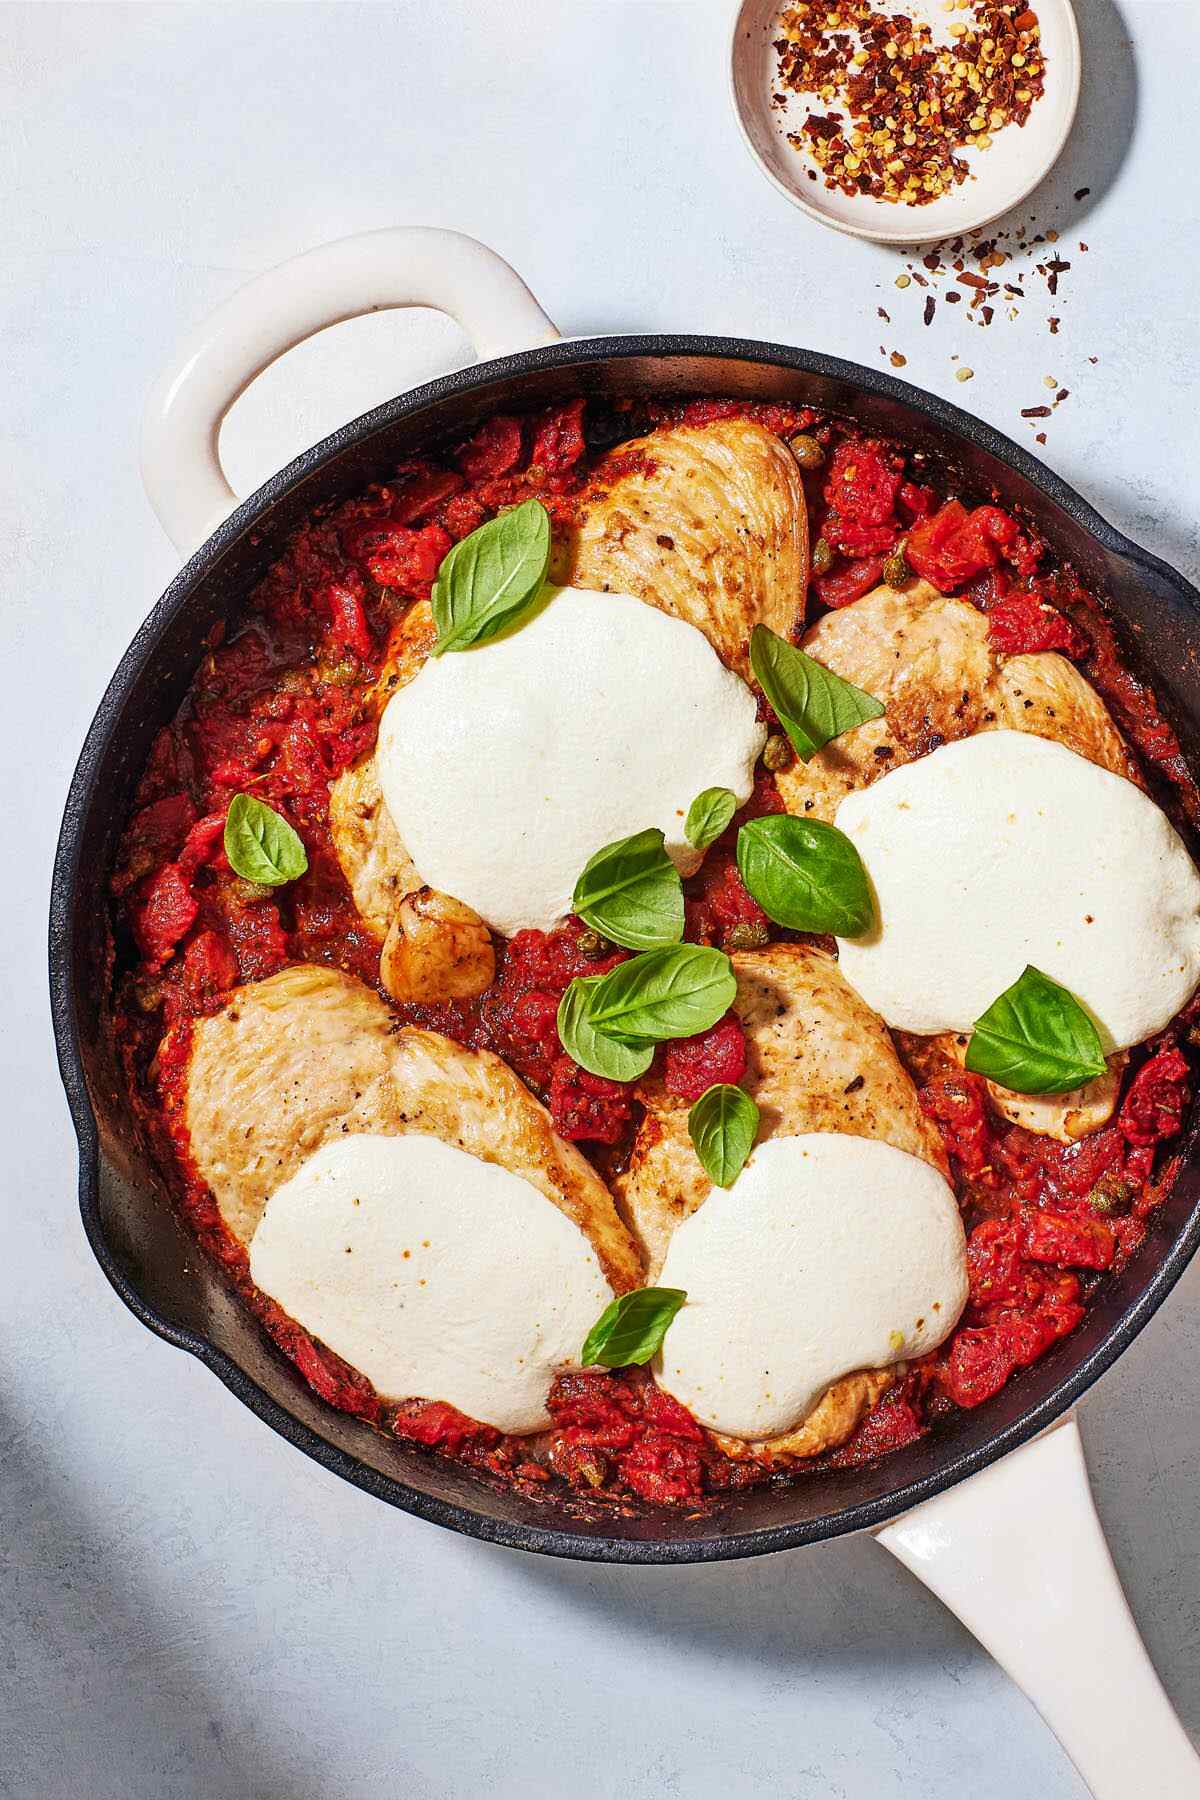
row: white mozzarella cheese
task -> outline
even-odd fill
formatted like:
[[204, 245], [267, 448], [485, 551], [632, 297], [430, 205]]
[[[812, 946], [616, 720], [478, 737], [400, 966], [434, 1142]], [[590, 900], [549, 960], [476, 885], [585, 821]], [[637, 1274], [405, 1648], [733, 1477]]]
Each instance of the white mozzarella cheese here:
[[1166, 815], [1138, 788], [1056, 742], [1021, 732], [989, 731], [944, 746], [843, 799], [835, 820], [861, 853], [879, 907], [876, 930], [838, 945], [842, 971], [868, 1004], [893, 1027], [919, 1033], [967, 1030], [1029, 964], [1070, 990], [1093, 1015], [1107, 1053], [1143, 1042], [1170, 1021], [1200, 982], [1200, 875]]
[[828, 1132], [765, 1141], [729, 1190], [715, 1188], [673, 1235], [659, 1283], [685, 1290], [688, 1298], [664, 1337], [659, 1383], [710, 1429], [751, 1441], [789, 1432], [808, 1416], [832, 1382], [856, 1370], [883, 1367], [934, 1348], [951, 1332], [968, 1297], [964, 1234], [954, 1192], [940, 1173], [921, 1159], [878, 1140]]
[[564, 588], [524, 624], [504, 637], [429, 661], [388, 703], [381, 720], [375, 761], [386, 806], [424, 883], [471, 906], [494, 928], [508, 936], [524, 926], [548, 929], [569, 912], [574, 885], [589, 857], [606, 844], [652, 826], [663, 829], [669, 854], [685, 874], [700, 861], [683, 836], [685, 813], [698, 792], [710, 786], [728, 787], [744, 802], [766, 737], [750, 689], [722, 663], [701, 631], [628, 595]]
[[590, 1243], [578, 1227], [523, 1178], [427, 1135], [382, 1136], [362, 1134], [335, 1140], [316, 1152], [271, 1196], [249, 1247], [250, 1275], [289, 1315], [369, 1380], [383, 1397], [438, 1399], [506, 1432], [523, 1433], [547, 1427], [546, 1396], [557, 1369], [577, 1362], [584, 1338], [613, 1296]]

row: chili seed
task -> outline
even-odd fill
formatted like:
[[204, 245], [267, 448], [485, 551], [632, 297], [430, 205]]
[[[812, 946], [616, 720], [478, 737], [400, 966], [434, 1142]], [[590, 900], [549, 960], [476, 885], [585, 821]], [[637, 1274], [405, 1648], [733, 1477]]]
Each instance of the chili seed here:
[[724, 934], [723, 947], [727, 950], [738, 951], [762, 948], [769, 942], [769, 931], [765, 925], [757, 922], [750, 921], [737, 923]]
[[794, 759], [794, 753], [790, 742], [784, 734], [774, 733], [767, 738], [762, 755], [763, 764], [770, 772], [776, 772], [790, 767]]
[[789, 446], [798, 464], [802, 469], [811, 470], [820, 467], [825, 459], [824, 449], [816, 438], [807, 434], [799, 434], [789, 440]]
[[579, 954], [589, 959], [595, 959], [602, 955], [605, 949], [605, 941], [601, 934], [591, 929], [587, 929], [580, 933], [576, 940], [576, 948]]
[[827, 540], [822, 537], [817, 539], [811, 553], [811, 569], [813, 574], [820, 576], [828, 572], [833, 562], [833, 551]]

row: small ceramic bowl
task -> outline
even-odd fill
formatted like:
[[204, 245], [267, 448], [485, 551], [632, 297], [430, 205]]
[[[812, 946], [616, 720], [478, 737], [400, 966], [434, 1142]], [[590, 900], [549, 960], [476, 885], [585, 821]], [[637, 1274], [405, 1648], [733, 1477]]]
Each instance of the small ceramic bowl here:
[[[750, 152], [777, 189], [817, 221], [854, 236], [899, 245], [941, 241], [980, 228], [1020, 203], [1041, 181], [1060, 155], [1074, 119], [1080, 90], [1081, 56], [1077, 25], [1070, 0], [1030, 0], [1038, 15], [1045, 62], [1045, 90], [1023, 127], [1009, 126], [997, 132], [990, 148], [962, 152], [972, 169], [969, 179], [926, 206], [906, 206], [827, 188], [823, 174], [808, 178], [817, 165], [788, 142], [788, 131], [797, 132], [814, 103], [811, 96], [787, 95], [785, 106], [773, 103], [780, 86], [774, 45], [786, 0], [740, 0], [731, 40], [731, 87], [735, 113]], [[907, 0], [895, 9], [929, 24], [940, 38], [948, 21], [937, 0]]]

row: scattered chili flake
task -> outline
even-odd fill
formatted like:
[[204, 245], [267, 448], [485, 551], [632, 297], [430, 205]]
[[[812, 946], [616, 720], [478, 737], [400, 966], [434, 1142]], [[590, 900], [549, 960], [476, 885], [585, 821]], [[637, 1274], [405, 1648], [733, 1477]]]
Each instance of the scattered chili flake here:
[[906, 366], [907, 359], [900, 351], [894, 350], [890, 354], [890, 361], [893, 366], [898, 368]]
[[1060, 323], [1060, 318], [1056, 316], [1050, 316], [1048, 320], [1049, 329], [1052, 335], [1057, 335]]
[[933, 295], [927, 296], [924, 304], [923, 323], [927, 327], [931, 324], [935, 313], [936, 303]]
[[[790, 144], [815, 162], [829, 189], [910, 206], [927, 205], [966, 180], [972, 171], [961, 150], [990, 148], [994, 133], [1011, 123], [1022, 127], [1044, 90], [1044, 65], [1037, 14], [1017, 0], [976, 0], [957, 9], [965, 15], [950, 26], [950, 43], [936, 44], [930, 25], [902, 14], [880, 11], [869, 0], [793, 0], [780, 17], [781, 36], [774, 44], [782, 88], [841, 111], [808, 111], [801, 130], [787, 133]], [[924, 266], [938, 270], [940, 259], [931, 253]]]
[[1047, 435], [1044, 431], [1036, 433], [1035, 441], [1039, 444], [1044, 446], [1047, 442]]
[[890, 316], [881, 305], [877, 310], [878, 317], [886, 323], [890, 323]]
[[1091, 190], [1090, 187], [1085, 186], [1075, 191], [1074, 198], [1077, 202], [1090, 195]]
[[1052, 408], [1046, 404], [1021, 409], [1021, 417], [1026, 418], [1045, 418], [1051, 416]]
[[1055, 393], [1054, 405], [1056, 406], [1069, 397], [1070, 390], [1064, 388]]
[[962, 296], [955, 291], [951, 290], [945, 296], [947, 304], [960, 304]]

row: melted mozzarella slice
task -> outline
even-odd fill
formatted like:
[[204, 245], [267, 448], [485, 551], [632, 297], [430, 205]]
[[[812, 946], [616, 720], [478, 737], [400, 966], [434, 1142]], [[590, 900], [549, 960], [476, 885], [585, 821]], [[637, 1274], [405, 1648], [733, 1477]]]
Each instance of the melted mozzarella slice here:
[[424, 883], [473, 907], [495, 929], [509, 936], [522, 927], [550, 928], [569, 911], [575, 883], [589, 857], [606, 844], [651, 826], [663, 829], [668, 851], [684, 873], [700, 861], [682, 832], [687, 809], [701, 789], [724, 785], [745, 801], [765, 736], [750, 689], [722, 664], [701, 631], [628, 595], [563, 588], [532, 618], [505, 637], [427, 661], [414, 679], [391, 698], [381, 718], [375, 762], [387, 808]]
[[1167, 1024], [1200, 982], [1200, 875], [1164, 813], [1137, 787], [1052, 740], [998, 729], [948, 744], [842, 800], [835, 822], [857, 845], [876, 893], [879, 921], [872, 935], [839, 943], [840, 964], [848, 980], [890, 1026], [918, 1033], [967, 1030], [1030, 963], [1071, 991], [1091, 1012], [1108, 1053], [1138, 1044]]
[[660, 1285], [685, 1289], [688, 1298], [665, 1335], [658, 1378], [661, 1385], [712, 1430], [750, 1441], [788, 1432], [808, 1416], [832, 1382], [855, 1370], [883, 1367], [932, 1349], [952, 1331], [967, 1297], [964, 1233], [954, 1193], [942, 1174], [921, 1159], [878, 1140], [828, 1133], [812, 1133], [764, 1142], [729, 1190], [716, 1189], [674, 1233], [660, 1277]]
[[522, 1434], [548, 1426], [545, 1398], [557, 1369], [576, 1362], [585, 1336], [613, 1295], [590, 1243], [581, 1231], [525, 1179], [427, 1135], [380, 1136], [360, 1134], [327, 1143], [270, 1197], [249, 1248], [250, 1275], [291, 1317], [366, 1377], [385, 1398], [440, 1399], [501, 1430]]

